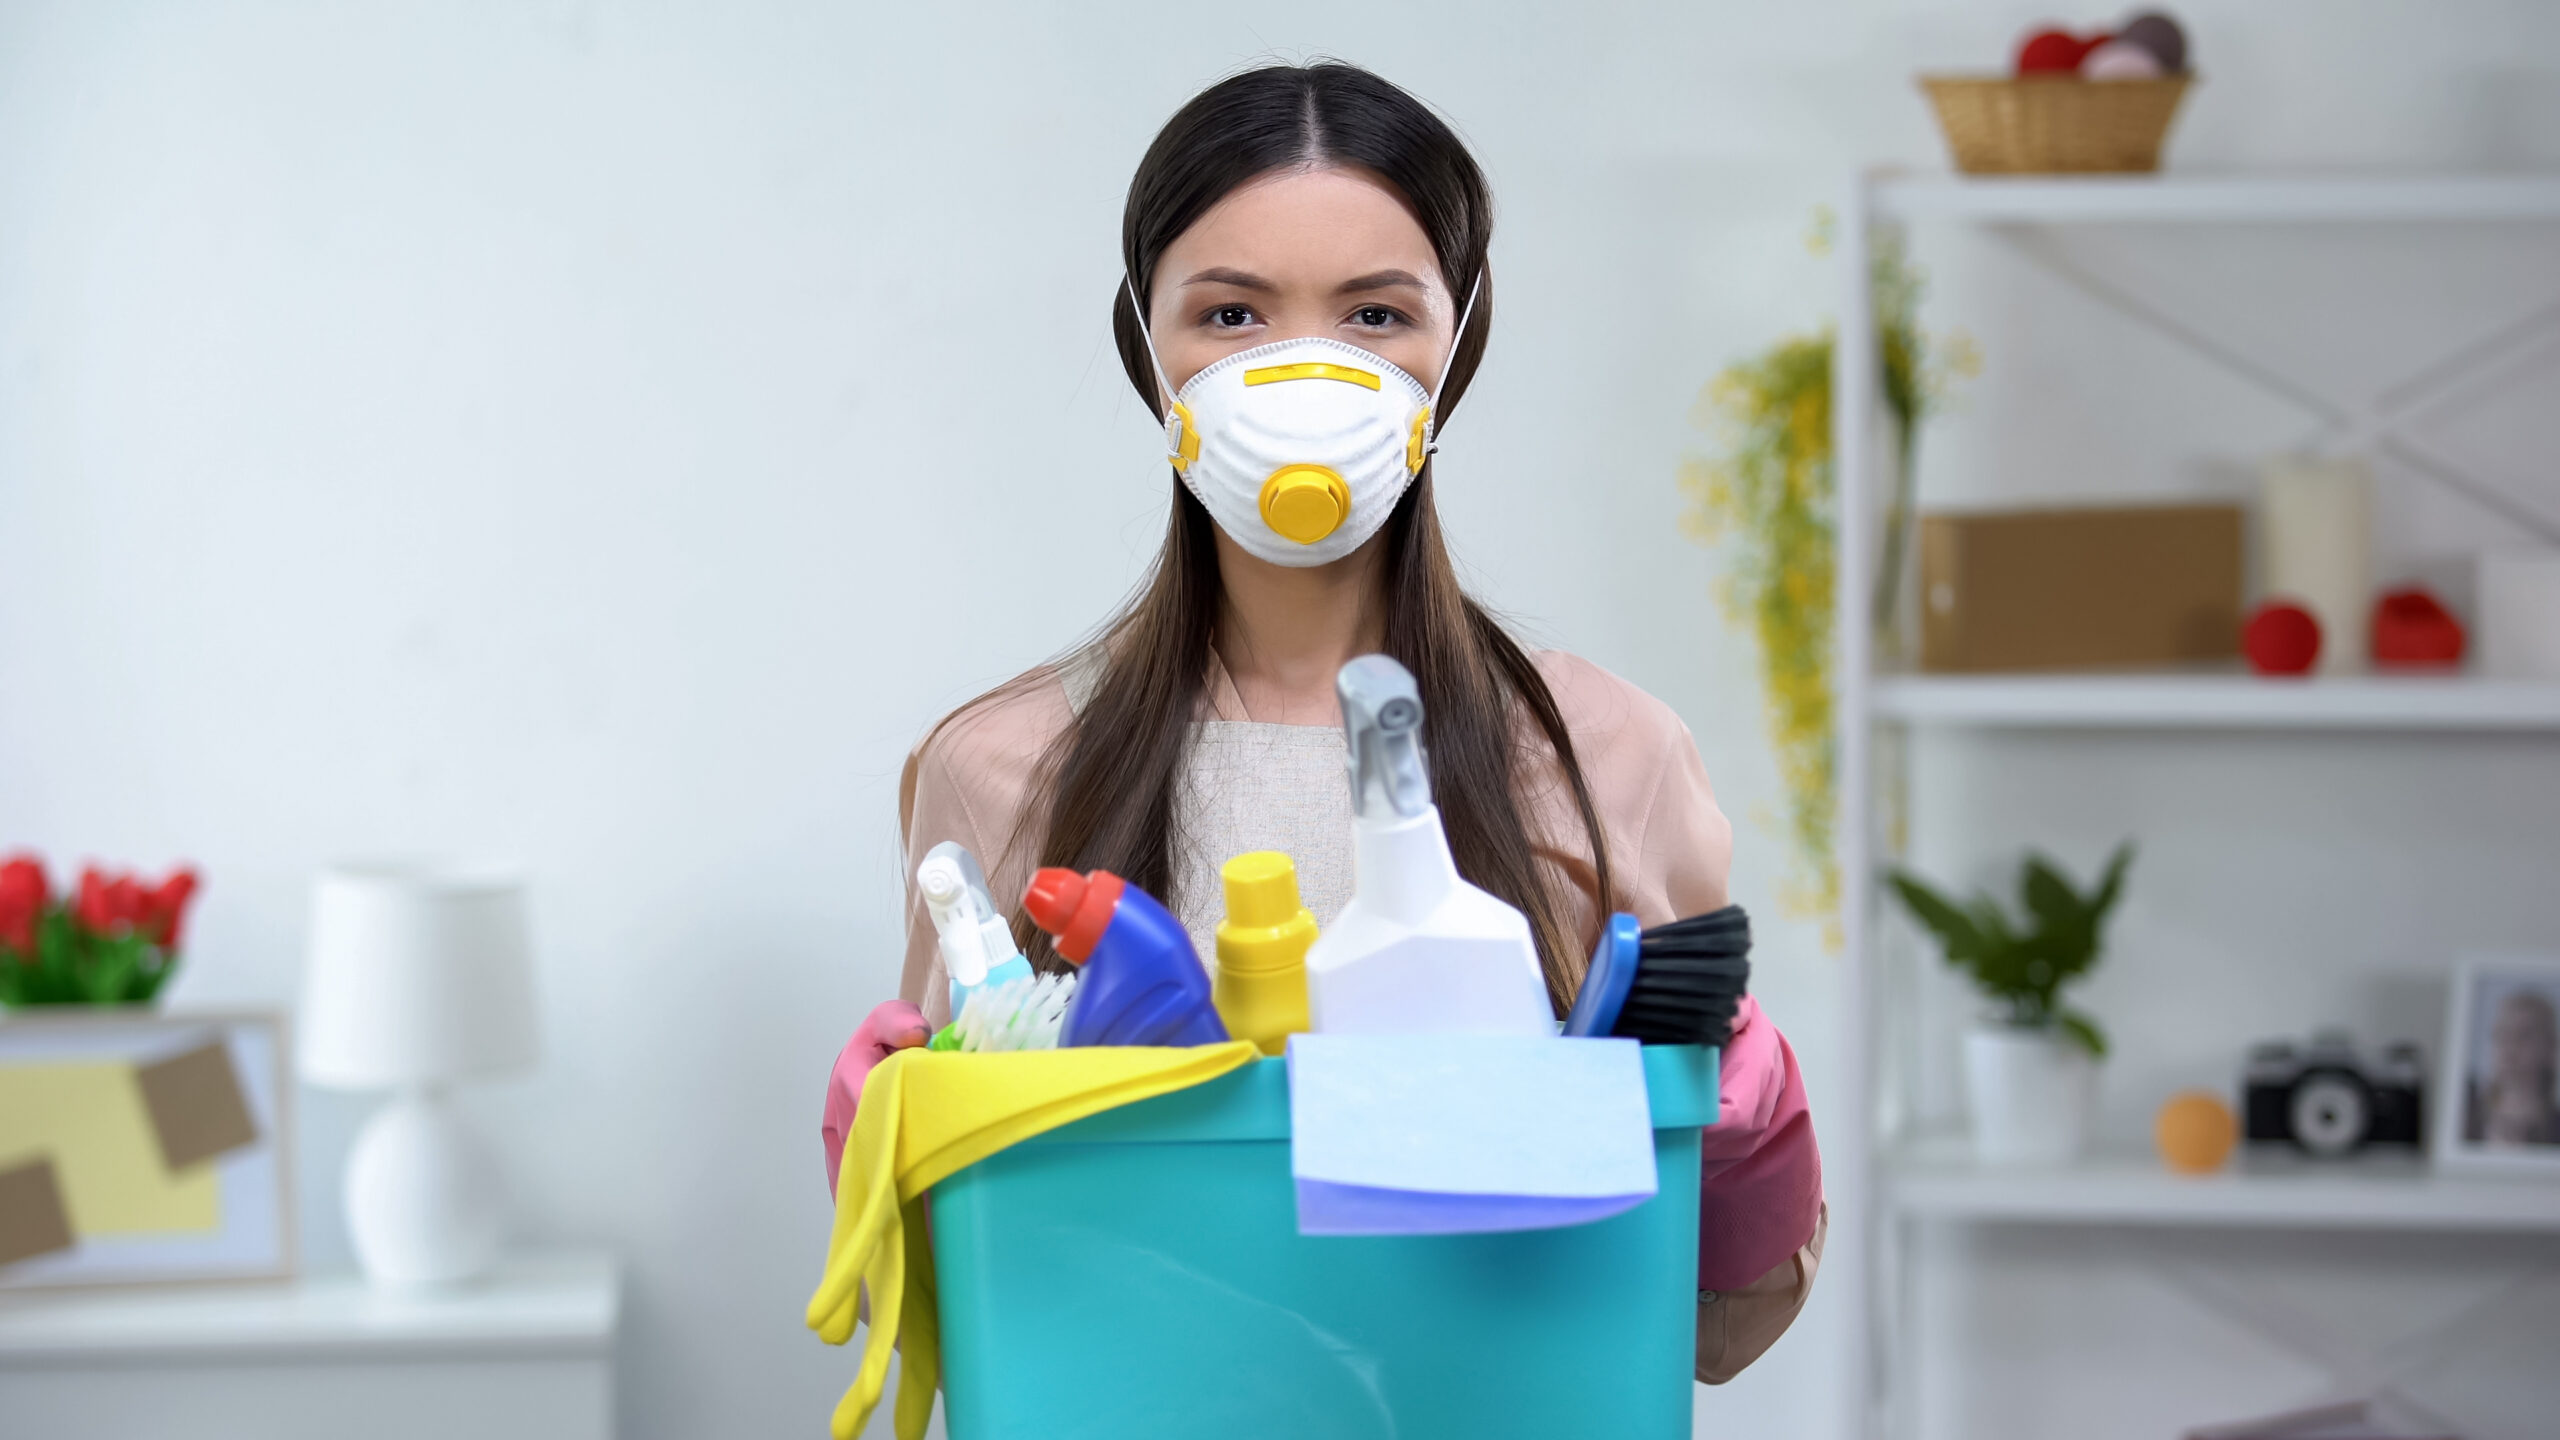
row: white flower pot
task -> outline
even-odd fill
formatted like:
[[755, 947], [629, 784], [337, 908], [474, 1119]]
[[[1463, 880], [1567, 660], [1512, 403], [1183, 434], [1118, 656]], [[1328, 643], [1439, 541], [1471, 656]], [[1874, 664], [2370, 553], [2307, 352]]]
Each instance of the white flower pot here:
[[2094, 1089], [2096, 1065], [2087, 1051], [2057, 1031], [1984, 1024], [1965, 1034], [1966, 1073], [1974, 1144], [1979, 1160], [1996, 1165], [2063, 1165], [2077, 1158], [2084, 1147]]

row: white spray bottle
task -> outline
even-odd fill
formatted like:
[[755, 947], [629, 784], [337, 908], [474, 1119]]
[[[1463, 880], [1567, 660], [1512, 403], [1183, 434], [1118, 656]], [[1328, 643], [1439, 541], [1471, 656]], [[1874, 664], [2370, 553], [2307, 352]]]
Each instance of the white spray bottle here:
[[1305, 960], [1312, 1028], [1319, 1033], [1463, 1032], [1552, 1036], [1556, 1029], [1529, 923], [1518, 910], [1459, 877], [1433, 798], [1420, 737], [1422, 706], [1413, 676], [1390, 657], [1375, 655], [1352, 660], [1337, 675], [1354, 799], [1355, 892], [1340, 916], [1318, 937]]
[[1032, 972], [994, 903], [982, 870], [972, 852], [955, 842], [947, 841], [934, 846], [918, 866], [916, 880], [937, 931], [940, 951], [949, 980], [950, 1013], [957, 1018], [972, 993], [1017, 979], [1031, 979]]

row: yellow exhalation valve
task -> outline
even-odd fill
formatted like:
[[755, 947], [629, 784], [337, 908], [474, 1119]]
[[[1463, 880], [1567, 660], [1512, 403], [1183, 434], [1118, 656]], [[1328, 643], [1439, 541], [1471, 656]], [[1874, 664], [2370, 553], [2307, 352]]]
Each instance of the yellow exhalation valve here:
[[1259, 495], [1259, 509], [1264, 522], [1275, 532], [1302, 545], [1312, 545], [1334, 532], [1349, 518], [1350, 496], [1347, 484], [1337, 472], [1323, 465], [1293, 464], [1276, 469], [1265, 482]]

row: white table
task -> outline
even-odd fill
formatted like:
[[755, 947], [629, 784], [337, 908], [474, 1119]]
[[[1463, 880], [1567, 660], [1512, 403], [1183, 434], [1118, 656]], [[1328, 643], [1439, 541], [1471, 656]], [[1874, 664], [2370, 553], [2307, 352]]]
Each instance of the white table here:
[[612, 1433], [612, 1369], [619, 1300], [616, 1266], [601, 1254], [551, 1254], [514, 1259], [468, 1288], [411, 1296], [375, 1292], [356, 1277], [324, 1277], [284, 1284], [0, 1296], [0, 1432], [30, 1440], [292, 1440], [362, 1436], [367, 1440], [606, 1440]]

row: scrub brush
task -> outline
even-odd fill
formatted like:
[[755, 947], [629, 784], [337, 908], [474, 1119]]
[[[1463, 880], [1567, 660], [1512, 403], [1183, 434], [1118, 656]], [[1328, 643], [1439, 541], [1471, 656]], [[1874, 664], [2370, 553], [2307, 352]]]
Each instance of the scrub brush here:
[[1645, 931], [1631, 914], [1612, 914], [1604, 930], [1563, 1033], [1570, 1036], [1616, 1036], [1653, 1044], [1722, 1045], [1728, 1040], [1741, 997], [1748, 991], [1750, 932], [1747, 914], [1736, 904]]
[[931, 1050], [986, 1052], [1057, 1049], [1067, 1008], [1076, 992], [1079, 976], [1073, 973], [1025, 977], [986, 986], [970, 993], [960, 1014], [928, 1043]]

